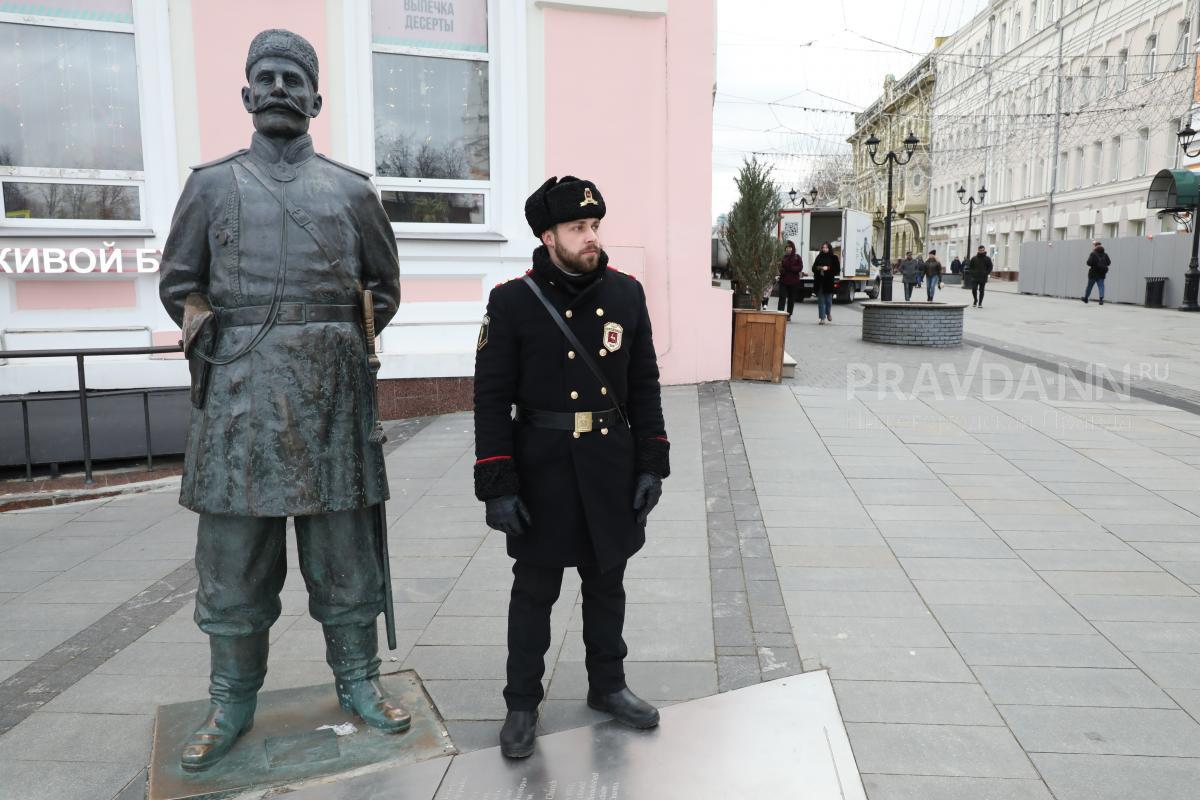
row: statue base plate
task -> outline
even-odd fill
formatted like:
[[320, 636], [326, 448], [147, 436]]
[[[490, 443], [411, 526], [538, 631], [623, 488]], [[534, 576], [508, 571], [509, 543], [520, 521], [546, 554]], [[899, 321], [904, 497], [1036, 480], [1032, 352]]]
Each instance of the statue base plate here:
[[[609, 722], [538, 737], [533, 756], [519, 760], [504, 759], [498, 747], [360, 776], [289, 795], [289, 800], [543, 800], [689, 800], [725, 798], [805, 798], [809, 800], [867, 800], [827, 674], [819, 670], [663, 708], [659, 728], [640, 732]], [[441, 783], [418, 795], [420, 784], [427, 785], [433, 772]]]
[[392, 799], [427, 798], [435, 791], [450, 760], [444, 758], [428, 765], [415, 763], [456, 753], [443, 721], [414, 671], [403, 671], [381, 677], [381, 682], [412, 715], [412, 726], [401, 734], [385, 734], [367, 727], [360, 719], [341, 710], [331, 680], [323, 685], [260, 693], [253, 729], [241, 738], [230, 753], [211, 769], [194, 773], [184, 772], [178, 760], [184, 741], [204, 719], [209, 705], [208, 699], [158, 707], [156, 718], [148, 784], [148, 800], [217, 800], [221, 798], [257, 798], [287, 787], [287, 791], [383, 769], [411, 765], [410, 786], [415, 795], [393, 789]]

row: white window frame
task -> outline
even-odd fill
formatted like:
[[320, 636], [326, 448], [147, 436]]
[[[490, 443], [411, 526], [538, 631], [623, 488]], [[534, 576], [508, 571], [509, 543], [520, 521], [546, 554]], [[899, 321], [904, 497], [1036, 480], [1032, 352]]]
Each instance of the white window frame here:
[[[375, 183], [380, 192], [396, 191], [438, 194], [479, 194], [483, 196], [484, 214], [482, 223], [438, 223], [392, 222], [392, 229], [398, 234], [481, 234], [497, 232], [499, 225], [495, 205], [500, 196], [498, 176], [500, 165], [500, 83], [497, 66], [497, 54], [500, 49], [499, 0], [487, 0], [488, 52], [378, 44], [373, 40], [371, 3], [364, 0], [361, 21], [364, 26], [360, 38], [366, 51], [365, 79], [369, 87], [362, 110], [367, 121], [362, 132], [366, 139], [364, 152]], [[381, 53], [484, 62], [488, 64], [489, 179], [485, 181], [384, 177], [376, 174], [373, 63], [374, 53]]]
[[1116, 91], [1118, 94], [1124, 92], [1128, 87], [1128, 78], [1129, 52], [1128, 48], [1122, 48], [1118, 54], [1118, 63], [1116, 85]]
[[1146, 37], [1145, 64], [1145, 73], [1143, 77], [1143, 82], [1150, 82], [1154, 80], [1156, 67], [1158, 38], [1157, 33], [1152, 33]]
[[[144, 230], [152, 226], [152, 210], [148, 201], [148, 167], [154, 148], [152, 142], [155, 132], [151, 127], [146, 109], [147, 101], [152, 94], [146, 78], [147, 67], [158, 65], [158, 61], [147, 60], [148, 50], [144, 47], [152, 36], [145, 28], [155, 22], [143, 18], [152, 15], [144, 3], [133, 0], [133, 23], [119, 23], [19, 13], [0, 13], [0, 23], [106, 32], [128, 33], [134, 36], [139, 129], [143, 170], [113, 170], [68, 168], [0, 166], [0, 183], [17, 183], [111, 185], [133, 186], [138, 189], [138, 220], [11, 218], [6, 216], [2, 191], [0, 191], [0, 230], [15, 236], [23, 231], [92, 230], [116, 234]], [[170, 115], [174, 112], [168, 107], [162, 113]]]
[[1183, 69], [1187, 64], [1191, 49], [1190, 46], [1190, 34], [1191, 22], [1190, 18], [1186, 17], [1178, 23], [1178, 30], [1179, 34], [1178, 39], [1173, 67], [1175, 69]]
[[1137, 149], [1136, 154], [1138, 162], [1136, 174], [1140, 176], [1148, 174], [1150, 165], [1150, 130], [1147, 126], [1137, 130]]

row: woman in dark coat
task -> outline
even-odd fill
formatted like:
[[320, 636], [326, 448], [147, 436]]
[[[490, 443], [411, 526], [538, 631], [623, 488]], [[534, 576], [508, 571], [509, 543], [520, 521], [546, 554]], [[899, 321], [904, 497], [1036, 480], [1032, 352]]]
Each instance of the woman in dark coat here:
[[818, 302], [819, 324], [823, 324], [827, 321], [831, 322], [831, 309], [836, 280], [841, 271], [839, 258], [833, 253], [829, 242], [823, 242], [818, 254], [813, 263], [814, 285]]
[[786, 302], [786, 310], [790, 321], [793, 312], [794, 304], [801, 301], [801, 279], [803, 275], [803, 263], [801, 257], [796, 253], [793, 241], [787, 241], [785, 247], [785, 255], [781, 261], [779, 279], [779, 294], [778, 311], [784, 311]]

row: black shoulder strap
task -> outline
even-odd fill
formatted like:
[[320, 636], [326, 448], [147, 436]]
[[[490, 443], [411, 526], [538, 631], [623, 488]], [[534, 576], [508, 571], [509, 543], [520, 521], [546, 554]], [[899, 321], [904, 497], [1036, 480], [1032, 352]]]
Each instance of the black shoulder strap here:
[[547, 311], [564, 336], [585, 364], [606, 390], [609, 397], [612, 398], [618, 414], [628, 428], [629, 422], [621, 406], [622, 402], [608, 381], [606, 377], [587, 349], [579, 340], [558, 311], [550, 302], [530, 275], [525, 275], [523, 280]]

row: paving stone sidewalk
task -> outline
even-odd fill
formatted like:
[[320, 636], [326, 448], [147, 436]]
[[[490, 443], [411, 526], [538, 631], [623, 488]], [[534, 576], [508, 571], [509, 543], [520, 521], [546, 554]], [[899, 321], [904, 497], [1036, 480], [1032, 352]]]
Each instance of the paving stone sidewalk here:
[[788, 349], [800, 363], [788, 389], [735, 383], [733, 394], [784, 597], [805, 669], [828, 667], [860, 769], [871, 800], [950, 798], [1057, 798], [1061, 800], [1194, 797], [1200, 770], [1200, 468], [1200, 416], [1119, 396], [968, 347], [947, 353], [862, 343], [857, 312], [835, 308], [835, 325], [790, 324]]
[[[975, 798], [1191, 798], [1200, 772], [1200, 417], [1175, 409], [1095, 392], [1026, 364], [968, 348], [947, 352], [863, 344], [855, 312], [838, 306], [833, 325], [818, 327], [802, 310], [789, 328], [789, 350], [800, 361], [796, 380], [783, 385], [715, 384], [664, 391], [674, 470], [648, 532], [648, 546], [628, 568], [630, 685], [660, 704], [687, 700], [808, 669], [828, 668], [871, 800]], [[196, 519], [165, 491], [0, 516], [0, 797], [62, 799], [140, 797], [154, 707], [206, 695], [207, 646], [191, 620], [189, 573]], [[501, 535], [487, 531], [471, 491], [471, 416], [459, 413], [411, 426], [387, 459], [393, 496], [388, 506], [400, 645], [388, 667], [414, 666], [426, 680], [461, 750], [492, 746], [503, 714], [504, 622], [510, 573]], [[542, 729], [562, 730], [602, 718], [586, 708], [577, 576], [568, 575], [554, 619]], [[310, 619], [293, 553], [281, 619], [273, 631], [268, 689], [328, 682], [319, 627]]]

